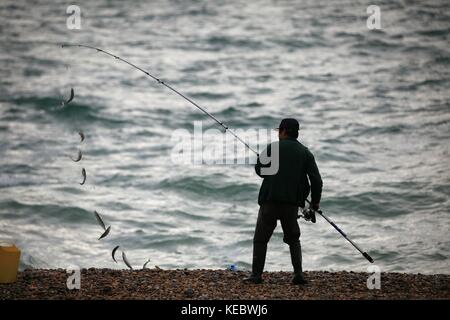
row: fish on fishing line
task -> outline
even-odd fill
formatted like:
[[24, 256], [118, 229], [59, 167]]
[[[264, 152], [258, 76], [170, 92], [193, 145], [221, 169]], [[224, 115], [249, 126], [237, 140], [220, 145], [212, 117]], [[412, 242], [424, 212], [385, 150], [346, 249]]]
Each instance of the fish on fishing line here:
[[111, 227], [110, 225], [105, 231], [99, 238], [98, 240], [100, 240], [108, 235], [110, 231]]
[[78, 154], [77, 158], [72, 158], [71, 156], [71, 160], [75, 162], [79, 162], [82, 158], [82, 154], [81, 150], [78, 150]]
[[112, 259], [115, 260], [113, 261], [117, 263], [117, 260], [115, 258], [115, 254], [117, 250], [118, 250], [120, 246], [116, 246], [112, 251]]
[[[104, 222], [99, 213], [98, 213], [95, 209], [94, 214], [99, 225], [101, 226], [104, 231], [102, 235], [100, 236], [98, 240], [102, 240], [101, 239], [106, 237], [109, 233], [111, 229], [111, 225], [110, 227], [109, 225], [107, 229], [106, 226]], [[113, 258], [114, 260], [114, 257]]]
[[78, 133], [80, 137], [80, 143], [84, 141], [85, 137], [85, 136], [82, 130], [79, 130]]
[[122, 251], [122, 258], [123, 262], [127, 265], [128, 269], [129, 267], [132, 271], [133, 269], [129, 261], [128, 260], [124, 251]]
[[82, 172], [81, 172], [83, 179], [81, 183], [80, 184], [80, 185], [84, 185], [84, 184], [86, 180], [86, 172], [85, 168], [82, 168]]
[[106, 231], [106, 226], [104, 222], [99, 213], [95, 210], [94, 213], [97, 221], [100, 226]]
[[74, 90], [75, 89], [71, 88], [70, 96], [68, 100], [66, 101], [62, 101], [61, 106], [63, 107], [69, 104], [74, 98]]
[[146, 269], [147, 264], [151, 261], [150, 260], [149, 258], [144, 264], [142, 269]]

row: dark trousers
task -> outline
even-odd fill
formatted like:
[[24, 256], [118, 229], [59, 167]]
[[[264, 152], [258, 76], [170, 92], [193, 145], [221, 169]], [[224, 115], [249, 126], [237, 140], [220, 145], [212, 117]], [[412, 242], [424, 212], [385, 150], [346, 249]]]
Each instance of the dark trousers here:
[[267, 245], [277, 224], [277, 220], [280, 220], [284, 235], [283, 241], [290, 246], [291, 259], [295, 274], [296, 273], [302, 273], [302, 264], [300, 240], [300, 229], [298, 223], [298, 207], [288, 204], [266, 203], [260, 206], [253, 242], [253, 258], [252, 273], [255, 275], [261, 275], [263, 271], [267, 249]]

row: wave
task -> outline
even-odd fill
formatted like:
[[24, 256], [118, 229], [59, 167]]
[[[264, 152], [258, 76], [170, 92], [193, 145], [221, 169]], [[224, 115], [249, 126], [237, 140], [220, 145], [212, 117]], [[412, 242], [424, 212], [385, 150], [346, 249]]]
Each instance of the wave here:
[[317, 102], [319, 102], [326, 101], [327, 99], [321, 95], [315, 94], [301, 94], [291, 99], [293, 101], [299, 101], [303, 103], [314, 104]]
[[164, 179], [154, 187], [157, 188], [164, 189], [181, 193], [195, 197], [201, 196], [205, 198], [216, 199], [225, 198], [231, 201], [253, 201], [258, 188], [256, 184], [246, 183], [239, 183], [231, 184], [224, 182], [210, 181], [211, 177], [206, 179], [199, 177], [181, 177], [177, 178]]
[[226, 108], [214, 114], [216, 116], [220, 119], [231, 119], [232, 117], [237, 118], [244, 116], [246, 114], [243, 112], [243, 108], [229, 107]]
[[[127, 124], [131, 121], [100, 115], [101, 107], [84, 104], [73, 101], [67, 105], [62, 106], [62, 100], [52, 97], [43, 97], [29, 96], [27, 97], [20, 97], [7, 100], [7, 102], [20, 106], [31, 106], [38, 110], [46, 112], [47, 114], [60, 120], [71, 121], [81, 121], [87, 124], [98, 123], [108, 127]], [[20, 121], [20, 118], [16, 119]]]
[[207, 216], [203, 216], [188, 212], [180, 210], [170, 210], [166, 212], [165, 211], [165, 215], [179, 219], [184, 219], [198, 221], [207, 221], [212, 219], [211, 217]]
[[191, 93], [187, 96], [193, 99], [198, 99], [217, 100], [222, 100], [233, 97], [233, 94], [231, 93], [225, 93], [207, 92], [197, 92], [195, 93]]
[[19, 175], [14, 173], [15, 174], [0, 175], [0, 189], [4, 188], [23, 187], [29, 187], [31, 186], [42, 185], [42, 181], [40, 178], [34, 177], [33, 177], [28, 174]]
[[360, 153], [355, 151], [346, 151], [330, 150], [328, 151], [324, 148], [317, 150], [317, 156], [325, 162], [334, 161], [345, 163], [363, 163], [367, 161], [367, 157]]
[[253, 49], [251, 50], [259, 49], [263, 49], [267, 47], [264, 42], [249, 38], [246, 39], [226, 36], [221, 36], [215, 35], [206, 39], [206, 42], [211, 48], [218, 49], [230, 47], [235, 47], [241, 49]]
[[151, 247], [161, 249], [174, 249], [178, 247], [182, 247], [197, 246], [206, 244], [209, 242], [204, 238], [185, 235], [178, 235], [176, 236], [170, 236], [166, 237], [162, 236], [158, 236], [157, 239], [153, 240], [147, 241], [143, 244], [143, 248]]
[[423, 36], [432, 37], [447, 37], [450, 32], [450, 28], [444, 28], [440, 29], [432, 29], [428, 30], [418, 31], [416, 33]]
[[396, 125], [376, 126], [362, 126], [358, 128], [355, 128], [348, 133], [352, 135], [367, 136], [386, 135], [401, 134], [413, 130], [415, 126], [404, 124], [394, 124]]
[[2, 212], [0, 215], [3, 219], [17, 220], [18, 219], [25, 219], [29, 222], [43, 221], [50, 222], [79, 224], [80, 223], [91, 224], [95, 223], [93, 213], [79, 207], [66, 206], [62, 206], [51, 204], [27, 204], [14, 200], [10, 200], [1, 202]]
[[374, 50], [379, 50], [396, 49], [401, 48], [404, 46], [398, 42], [389, 41], [378, 39], [370, 39], [372, 40], [368, 40], [361, 42], [356, 43], [351, 45], [351, 48], [356, 49], [367, 49], [371, 51]]
[[435, 58], [434, 59], [432, 62], [427, 63], [428, 66], [434, 66], [434, 64], [438, 64], [449, 65], [450, 63], [450, 56], [439, 56]]
[[167, 232], [163, 233], [159, 232], [160, 233], [148, 234], [147, 235], [141, 234], [137, 235], [134, 233], [130, 235], [123, 235], [116, 238], [117, 242], [122, 243], [128, 243], [128, 246], [132, 246], [133, 250], [140, 249], [148, 250], [148, 248], [152, 248], [154, 250], [165, 250], [173, 251], [179, 247], [199, 246], [203, 245], [208, 244], [208, 240], [205, 238], [191, 235], [186, 233], [176, 234], [171, 234]]
[[365, 37], [363, 34], [359, 33], [355, 33], [344, 31], [339, 31], [334, 34], [334, 37], [340, 38], [351, 39], [352, 41], [356, 40], [357, 41], [364, 41]]
[[422, 192], [413, 191], [406, 189], [402, 183], [397, 188], [396, 184], [392, 184], [386, 191], [377, 191], [357, 192], [352, 194], [328, 197], [323, 201], [324, 207], [331, 213], [337, 216], [346, 215], [384, 219], [401, 217], [415, 213], [412, 209], [412, 204], [416, 202], [416, 209], [422, 206], [427, 207], [433, 204], [433, 200], [429, 200]]
[[240, 109], [240, 107], [245, 108], [258, 108], [264, 106], [264, 104], [257, 102], [249, 102], [251, 103], [244, 104], [239, 106]]
[[284, 47], [290, 50], [300, 49], [304, 49], [316, 47], [326, 47], [328, 46], [327, 42], [323, 40], [319, 40], [318, 38], [314, 38], [308, 41], [307, 40], [303, 40], [292, 38], [287, 38], [283, 39], [278, 39], [271, 41], [276, 45]]
[[410, 84], [406, 84], [397, 86], [395, 89], [401, 91], [414, 91], [419, 89], [422, 87], [428, 87], [432, 88], [437, 87], [442, 87], [446, 89], [449, 81], [448, 79], [440, 78], [438, 79], [428, 79]]
[[254, 116], [250, 115], [249, 116], [245, 122], [243, 121], [242, 125], [245, 126], [249, 126], [255, 128], [276, 128], [279, 124], [281, 117], [274, 112], [270, 112], [273, 114], [271, 115], [258, 115]]
[[36, 269], [49, 268], [50, 266], [44, 261], [33, 256], [27, 252], [22, 251], [21, 254], [19, 266], [19, 271], [23, 271], [27, 269]]

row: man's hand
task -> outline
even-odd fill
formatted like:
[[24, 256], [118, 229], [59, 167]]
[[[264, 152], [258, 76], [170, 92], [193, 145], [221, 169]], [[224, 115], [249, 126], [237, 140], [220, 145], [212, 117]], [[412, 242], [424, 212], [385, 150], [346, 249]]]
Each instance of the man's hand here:
[[318, 203], [314, 203], [316, 204], [311, 204], [311, 208], [315, 211], [318, 211], [320, 208], [320, 204]]

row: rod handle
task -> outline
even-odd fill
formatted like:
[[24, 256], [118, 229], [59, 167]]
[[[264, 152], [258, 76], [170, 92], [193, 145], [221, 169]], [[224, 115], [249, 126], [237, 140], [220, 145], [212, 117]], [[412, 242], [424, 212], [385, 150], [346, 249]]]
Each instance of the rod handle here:
[[366, 252], [363, 252], [362, 255], [371, 263], [375, 262], [374, 261], [372, 257]]

